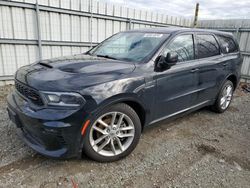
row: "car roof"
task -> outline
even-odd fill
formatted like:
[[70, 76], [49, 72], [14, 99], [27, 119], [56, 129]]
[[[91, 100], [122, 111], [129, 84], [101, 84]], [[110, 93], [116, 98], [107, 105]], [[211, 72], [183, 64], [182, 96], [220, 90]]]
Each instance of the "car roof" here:
[[232, 34], [227, 32], [218, 31], [218, 30], [201, 29], [193, 28], [179, 27], [175, 27], [169, 26], [171, 27], [162, 27], [148, 28], [138, 29], [126, 31], [124, 32], [136, 32], [149, 33], [153, 33], [170, 34], [175, 34], [188, 32], [211, 33], [222, 35], [232, 36]]

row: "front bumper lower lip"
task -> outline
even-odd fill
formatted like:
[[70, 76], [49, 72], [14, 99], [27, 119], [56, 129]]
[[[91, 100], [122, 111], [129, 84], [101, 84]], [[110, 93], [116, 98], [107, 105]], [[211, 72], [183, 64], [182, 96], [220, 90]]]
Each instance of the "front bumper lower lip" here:
[[29, 135], [24, 133], [21, 129], [18, 129], [17, 132], [18, 136], [31, 148], [37, 152], [45, 156], [52, 158], [61, 158], [65, 153], [66, 155], [67, 150], [66, 148], [62, 148], [57, 150], [49, 151], [35, 143], [35, 142]]

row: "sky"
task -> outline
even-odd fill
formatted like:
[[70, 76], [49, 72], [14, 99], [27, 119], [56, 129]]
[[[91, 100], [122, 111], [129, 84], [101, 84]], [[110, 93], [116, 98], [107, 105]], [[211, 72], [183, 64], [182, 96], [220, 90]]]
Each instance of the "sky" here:
[[199, 14], [199, 19], [250, 19], [250, 0], [198, 0], [200, 1], [194, 0], [102, 0], [104, 1], [113, 3], [117, 3], [128, 6], [128, 7], [132, 7], [140, 9], [154, 10], [168, 15], [175, 16], [194, 17], [195, 5], [198, 1], [200, 7]]

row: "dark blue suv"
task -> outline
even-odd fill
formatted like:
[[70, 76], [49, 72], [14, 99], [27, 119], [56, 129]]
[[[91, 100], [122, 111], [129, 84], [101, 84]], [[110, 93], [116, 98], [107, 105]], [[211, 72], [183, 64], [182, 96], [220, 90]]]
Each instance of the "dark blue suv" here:
[[237, 42], [231, 34], [216, 31], [181, 28], [155, 28], [121, 32], [112, 36], [89, 51], [83, 54], [39, 61], [31, 65], [24, 66], [17, 71], [15, 77], [15, 89], [8, 97], [8, 110], [10, 118], [16, 125], [23, 140], [33, 149], [45, 156], [65, 158], [81, 156], [83, 152], [92, 159], [103, 162], [114, 161], [126, 156], [135, 148], [138, 143], [143, 128], [165, 119], [190, 112], [209, 105], [215, 111], [221, 113], [227, 109], [232, 99], [233, 93], [239, 82], [242, 59]]

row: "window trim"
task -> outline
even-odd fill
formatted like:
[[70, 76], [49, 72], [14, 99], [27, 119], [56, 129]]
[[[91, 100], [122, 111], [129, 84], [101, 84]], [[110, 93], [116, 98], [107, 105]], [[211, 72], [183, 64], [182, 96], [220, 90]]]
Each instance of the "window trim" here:
[[[203, 59], [212, 58], [220, 56], [223, 54], [221, 48], [220, 44], [214, 33], [206, 32], [195, 32], [194, 34], [195, 42], [196, 54], [195, 58], [196, 60]], [[198, 41], [197, 36], [199, 35], [209, 35], [213, 36], [213, 37], [215, 40], [219, 48], [219, 54], [213, 56], [200, 58], [198, 56]]]
[[161, 55], [162, 55], [164, 50], [166, 46], [171, 44], [176, 38], [184, 35], [190, 35], [192, 36], [193, 44], [193, 51], [194, 59], [190, 60], [183, 61], [181, 62], [177, 62], [177, 64], [181, 64], [191, 62], [195, 60], [196, 59], [195, 44], [194, 32], [184, 32], [186, 33], [182, 33], [174, 35], [172, 38], [163, 44], [161, 49], [157, 52], [159, 53], [156, 53], [156, 58]]
[[238, 44], [235, 40], [234, 37], [227, 36], [220, 34], [216, 34], [215, 36], [218, 41], [218, 42], [221, 47], [223, 46], [220, 40], [219, 41], [219, 37], [226, 38], [228, 38], [232, 40], [236, 48], [236, 51], [225, 53], [224, 54], [222, 48], [221, 49], [221, 53], [224, 55], [238, 53], [240, 52], [240, 49]]

